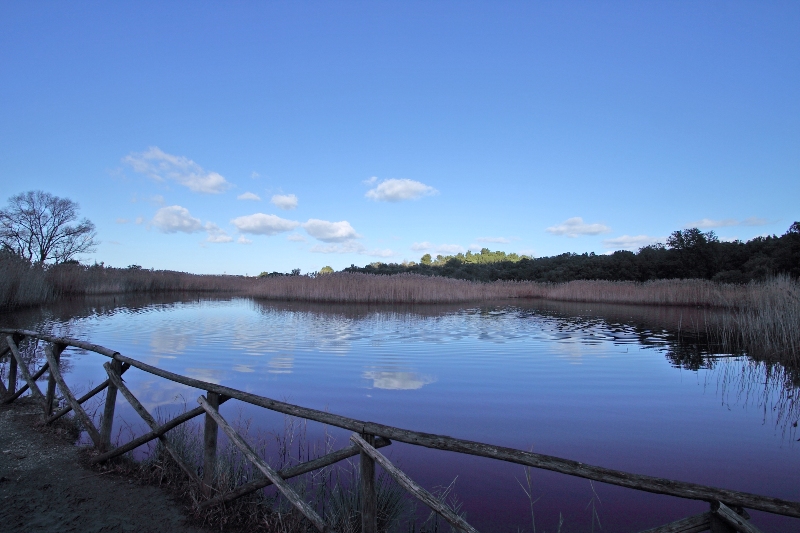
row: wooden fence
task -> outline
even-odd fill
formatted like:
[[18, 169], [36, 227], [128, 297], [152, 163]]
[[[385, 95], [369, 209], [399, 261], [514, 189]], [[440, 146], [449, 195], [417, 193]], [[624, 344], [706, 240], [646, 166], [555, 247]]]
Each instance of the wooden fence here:
[[[49, 336], [32, 331], [0, 328], [0, 358], [9, 357], [8, 385], [0, 383], [1, 404], [11, 403], [26, 391], [42, 405], [44, 423], [49, 424], [71, 411], [77, 416], [100, 454], [91, 459], [92, 464], [107, 461], [155, 439], [159, 440], [187, 477], [203, 489], [209, 498], [199, 505], [206, 507], [223, 504], [271, 484], [321, 532], [333, 531], [320, 515], [295, 492], [285, 480], [331, 465], [355, 455], [360, 455], [362, 533], [377, 533], [377, 495], [375, 481], [375, 464], [380, 465], [400, 486], [438, 513], [456, 529], [470, 533], [478, 533], [468, 523], [394, 465], [378, 450], [394, 441], [430, 448], [484, 457], [648, 492], [709, 502], [710, 511], [649, 530], [645, 533], [690, 533], [706, 531], [755, 533], [759, 531], [749, 520], [748, 509], [800, 518], [800, 503], [776, 498], [614, 470], [547, 455], [368, 422], [278, 401], [232, 388], [194, 379], [151, 366], [107, 348], [79, 340]], [[351, 445], [313, 460], [277, 471], [266, 463], [219, 413], [219, 405], [233, 399], [281, 413], [353, 431]], [[132, 368], [204, 391], [198, 399], [199, 406], [160, 425], [125, 385], [121, 375]], [[263, 477], [223, 494], [213, 494], [210, 486], [216, 460], [217, 438], [220, 428], [249, 461], [262, 473]], [[105, 356], [111, 359], [103, 365], [108, 378], [83, 396], [75, 398], [59, 369], [60, 356], [66, 347], [75, 347]], [[165, 434], [182, 423], [205, 414], [203, 479], [179, 455]], [[150, 428], [149, 432], [115, 448], [111, 446], [110, 438], [118, 392], [122, 395]], [[26, 339], [36, 343], [44, 341], [45, 364], [32, 375], [20, 354], [19, 344]], [[107, 388], [99, 430], [80, 405]], [[56, 386], [68, 404], [63, 408], [53, 413]], [[36, 381], [48, 372], [47, 390], [43, 394]], [[18, 377], [23, 385], [17, 390]]]

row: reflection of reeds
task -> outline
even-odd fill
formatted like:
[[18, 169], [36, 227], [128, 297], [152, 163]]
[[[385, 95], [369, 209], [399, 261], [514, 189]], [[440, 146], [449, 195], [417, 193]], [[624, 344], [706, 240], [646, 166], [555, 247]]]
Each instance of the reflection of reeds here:
[[791, 362], [796, 366], [800, 366], [800, 283], [785, 276], [780, 276], [763, 283], [747, 285], [747, 305], [738, 306], [732, 313], [720, 315], [716, 329], [722, 342], [731, 352], [744, 351], [752, 357], [769, 361]]

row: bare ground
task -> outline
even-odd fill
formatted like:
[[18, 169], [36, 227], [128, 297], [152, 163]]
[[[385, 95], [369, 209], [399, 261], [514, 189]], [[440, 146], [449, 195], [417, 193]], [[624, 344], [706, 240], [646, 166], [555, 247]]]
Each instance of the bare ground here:
[[200, 533], [206, 530], [188, 525], [182, 508], [169, 493], [157, 487], [139, 484], [135, 480], [113, 472], [88, 468], [85, 451], [74, 445], [74, 434], [64, 427], [42, 428], [37, 424], [41, 419], [41, 409], [37, 404], [21, 399], [8, 406], [0, 406], [0, 530], [7, 532], [88, 532], [157, 532]]

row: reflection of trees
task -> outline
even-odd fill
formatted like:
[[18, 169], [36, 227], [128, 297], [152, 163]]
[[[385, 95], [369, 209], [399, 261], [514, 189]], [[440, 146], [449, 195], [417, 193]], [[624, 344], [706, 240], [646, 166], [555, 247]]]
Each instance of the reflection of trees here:
[[758, 406], [762, 410], [765, 420], [770, 419], [786, 434], [796, 436], [798, 420], [800, 420], [800, 369], [789, 363], [781, 363], [765, 354], [747, 352], [740, 346], [727, 342], [719, 334], [717, 325], [730, 323], [730, 311], [691, 308], [639, 306], [610, 304], [590, 304], [555, 302], [538, 302], [527, 313], [549, 318], [559, 332], [568, 332], [571, 338], [581, 338], [586, 342], [598, 338], [605, 338], [618, 343], [634, 343], [662, 351], [669, 362], [676, 368], [694, 371], [704, 369], [712, 372], [718, 378], [719, 392], [725, 402], [740, 402]]
[[[249, 303], [265, 319], [258, 334], [253, 336], [249, 322], [236, 323], [230, 328], [230, 346], [245, 353], [275, 353], [269, 372], [291, 372], [294, 351], [312, 348], [331, 353], [348, 353], [351, 343], [368, 339], [373, 343], [404, 341], [444, 343], [470, 338], [500, 343], [541, 333], [551, 340], [587, 345], [611, 342], [615, 344], [646, 347], [661, 352], [673, 367], [692, 371], [705, 370], [718, 379], [718, 389], [726, 401], [747, 402], [758, 406], [785, 429], [797, 421], [799, 411], [800, 369], [775, 362], [769, 355], [734, 346], [717, 337], [717, 324], [731, 324], [729, 312], [715, 309], [521, 300], [490, 302], [473, 305], [376, 305], [259, 301]], [[44, 308], [23, 310], [0, 316], [5, 326], [33, 329], [52, 334], [77, 337], [80, 319], [122, 313], [133, 314], [171, 309], [177, 305], [216, 299], [173, 294], [159, 298], [132, 296], [86, 298], [62, 301]], [[412, 369], [372, 368], [366, 376], [381, 388], [412, 388], [423, 385], [428, 378], [412, 375]], [[25, 346], [31, 364], [41, 365], [44, 360], [42, 349]], [[74, 349], [70, 348], [64, 353], [64, 364], [69, 365]], [[167, 328], [163, 331], [171, 337], [178, 332]]]

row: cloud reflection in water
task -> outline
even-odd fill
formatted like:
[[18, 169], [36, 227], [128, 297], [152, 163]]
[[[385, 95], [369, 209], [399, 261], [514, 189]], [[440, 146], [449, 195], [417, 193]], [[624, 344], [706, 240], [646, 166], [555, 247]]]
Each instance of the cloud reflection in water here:
[[364, 378], [372, 380], [373, 382], [372, 388], [395, 390], [413, 390], [422, 388], [425, 385], [436, 382], [436, 377], [419, 374], [415, 372], [397, 371], [368, 371], [363, 374]]

